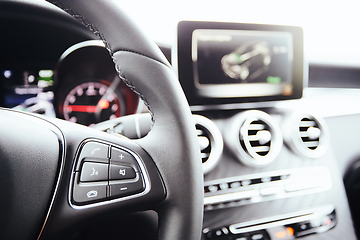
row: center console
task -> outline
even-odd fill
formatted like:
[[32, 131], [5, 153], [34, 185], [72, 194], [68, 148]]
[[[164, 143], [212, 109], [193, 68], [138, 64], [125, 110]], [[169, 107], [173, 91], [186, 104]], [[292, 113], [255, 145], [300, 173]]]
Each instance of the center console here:
[[205, 183], [204, 188], [204, 205], [203, 240], [224, 239], [235, 240], [290, 239], [300, 238], [308, 240], [315, 239], [356, 239], [341, 175], [338, 168], [334, 153], [330, 147], [328, 130], [324, 120], [313, 113], [293, 108], [282, 108], [277, 104], [281, 101], [294, 101], [301, 98], [306, 75], [303, 54], [303, 32], [299, 27], [254, 24], [195, 22], [185, 21], [178, 24], [177, 44], [173, 50], [173, 63], [194, 115], [202, 157]]

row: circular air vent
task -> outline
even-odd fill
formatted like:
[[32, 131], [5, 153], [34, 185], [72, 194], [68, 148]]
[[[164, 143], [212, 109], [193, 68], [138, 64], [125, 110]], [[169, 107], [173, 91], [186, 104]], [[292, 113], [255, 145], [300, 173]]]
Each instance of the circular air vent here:
[[232, 122], [231, 128], [229, 128], [227, 141], [230, 147], [241, 162], [249, 166], [262, 166], [268, 164], [274, 160], [280, 152], [282, 145], [282, 137], [281, 132], [278, 126], [271, 116], [261, 111], [254, 110], [252, 111], [247, 111], [234, 116]]
[[309, 114], [295, 113], [288, 119], [287, 129], [284, 130], [284, 133], [286, 141], [293, 150], [299, 152], [305, 156], [311, 158], [317, 158], [322, 156], [325, 152], [328, 146], [329, 139], [328, 138], [328, 132], [325, 123], [323, 119]]
[[221, 133], [217, 127], [212, 121], [205, 117], [198, 115], [193, 115], [195, 122], [196, 129], [200, 146], [201, 152], [201, 156], [203, 164], [203, 170], [204, 174], [207, 173], [213, 169], [219, 161], [223, 150], [223, 139]]

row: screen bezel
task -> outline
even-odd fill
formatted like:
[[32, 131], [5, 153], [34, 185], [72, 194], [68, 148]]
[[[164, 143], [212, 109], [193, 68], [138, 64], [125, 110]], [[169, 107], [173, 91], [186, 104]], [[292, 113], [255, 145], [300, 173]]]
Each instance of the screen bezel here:
[[[302, 95], [304, 80], [304, 58], [303, 35], [303, 31], [301, 27], [276, 25], [255, 24], [241, 23], [215, 22], [187, 21], [182, 21], [178, 23], [177, 32], [177, 42], [174, 51], [175, 51], [173, 64], [177, 71], [180, 83], [182, 86], [190, 106], [201, 105], [213, 105], [254, 102], [273, 101], [296, 99], [300, 99]], [[293, 88], [293, 94], [289, 95], [253, 96], [222, 97], [220, 96], [215, 97], [201, 96], [198, 92], [194, 79], [194, 68], [192, 58], [192, 40], [193, 32], [198, 29], [233, 30], [268, 31], [275, 32], [284, 32], [292, 34], [293, 44], [292, 80]], [[222, 88], [231, 87], [224, 84]]]

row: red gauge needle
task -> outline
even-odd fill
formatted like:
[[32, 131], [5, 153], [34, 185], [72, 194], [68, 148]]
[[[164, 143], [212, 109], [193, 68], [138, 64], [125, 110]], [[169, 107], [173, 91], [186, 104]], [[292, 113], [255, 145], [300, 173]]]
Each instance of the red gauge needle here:
[[109, 106], [110, 105], [108, 100], [102, 99], [101, 99], [96, 106], [86, 105], [68, 105], [66, 110], [70, 112], [81, 112], [94, 113], [98, 112], [99, 109], [107, 109]]
[[97, 106], [83, 105], [68, 105], [66, 108], [67, 111], [70, 112], [82, 112], [93, 113], [97, 112]]

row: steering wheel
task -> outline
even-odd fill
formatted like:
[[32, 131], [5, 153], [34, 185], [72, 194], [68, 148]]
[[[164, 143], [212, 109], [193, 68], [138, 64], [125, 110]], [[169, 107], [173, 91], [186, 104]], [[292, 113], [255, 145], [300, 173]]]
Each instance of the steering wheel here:
[[109, 0], [62, 0], [51, 2], [61, 8], [80, 21], [103, 40], [115, 64], [116, 69], [121, 79], [143, 99], [152, 115], [153, 127], [147, 136], [137, 141], [119, 137], [65, 121], [6, 109], [0, 109], [0, 190], [1, 194], [0, 203], [0, 239], [63, 239], [87, 223], [106, 218], [109, 214], [123, 215], [134, 212], [152, 209], [159, 214], [158, 240], [188, 239], [200, 239], [203, 213], [203, 184], [202, 169], [197, 139], [191, 113], [180, 85], [169, 64], [155, 44], [147, 39], [133, 24], [119, 8], [119, 4]]

